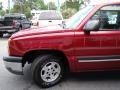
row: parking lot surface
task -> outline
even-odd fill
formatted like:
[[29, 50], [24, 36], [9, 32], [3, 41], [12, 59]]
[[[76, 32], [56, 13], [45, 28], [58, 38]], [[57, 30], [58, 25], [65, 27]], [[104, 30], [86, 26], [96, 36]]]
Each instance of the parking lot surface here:
[[[66, 78], [60, 83], [55, 86], [54, 86], [50, 88], [44, 90], [120, 90], [120, 71], [115, 71], [117, 72], [99, 72], [83, 73], [75, 73], [77, 74], [70, 73], [67, 78]], [[3, 56], [7, 55], [7, 44], [8, 38], [0, 38], [0, 90], [43, 90], [34, 83], [32, 79], [30, 69], [30, 65], [26, 65], [24, 71], [24, 75], [16, 75], [12, 74], [5, 69], [2, 59]]]

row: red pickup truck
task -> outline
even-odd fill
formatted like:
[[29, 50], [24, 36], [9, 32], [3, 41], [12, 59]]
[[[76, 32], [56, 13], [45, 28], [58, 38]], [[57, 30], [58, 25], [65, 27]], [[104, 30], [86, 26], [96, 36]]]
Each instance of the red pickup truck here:
[[61, 25], [52, 26], [41, 28], [28, 29], [23, 31], [18, 32], [14, 34], [10, 38], [8, 42], [8, 48], [9, 56], [8, 56], [3, 57], [6, 68], [11, 72], [17, 74], [23, 74], [23, 69], [25, 65], [27, 62], [31, 64], [31, 71], [34, 81], [39, 85], [44, 88], [46, 88], [54, 85], [58, 83], [63, 77], [67, 71], [74, 72], [81, 72], [94, 71], [119, 70], [120, 68], [120, 3], [116, 2], [118, 3], [111, 3], [96, 5], [90, 5], [84, 8], [70, 18], [66, 23], [66, 24], [59, 26]]

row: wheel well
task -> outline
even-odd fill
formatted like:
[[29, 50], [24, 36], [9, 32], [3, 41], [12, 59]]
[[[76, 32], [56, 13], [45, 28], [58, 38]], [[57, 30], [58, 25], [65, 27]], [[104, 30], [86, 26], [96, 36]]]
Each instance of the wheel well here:
[[65, 68], [69, 70], [69, 65], [68, 60], [66, 56], [63, 52], [56, 50], [34, 50], [36, 51], [31, 51], [26, 53], [23, 57], [23, 67], [26, 62], [31, 63], [32, 63], [37, 56], [44, 55], [46, 54], [47, 56], [47, 54], [56, 56], [62, 59], [60, 60], [63, 60], [63, 64], [67, 67]]

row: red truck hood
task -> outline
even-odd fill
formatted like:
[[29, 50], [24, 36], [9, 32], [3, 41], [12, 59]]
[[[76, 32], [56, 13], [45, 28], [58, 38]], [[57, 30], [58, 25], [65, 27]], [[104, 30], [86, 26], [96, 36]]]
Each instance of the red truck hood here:
[[52, 33], [56, 33], [59, 32], [64, 31], [64, 29], [58, 25], [52, 25], [54, 26], [40, 27], [35, 27], [28, 29], [20, 31], [16, 33], [11, 36], [11, 39], [19, 37], [28, 36], [41, 34], [45, 34], [50, 33], [48, 34]]

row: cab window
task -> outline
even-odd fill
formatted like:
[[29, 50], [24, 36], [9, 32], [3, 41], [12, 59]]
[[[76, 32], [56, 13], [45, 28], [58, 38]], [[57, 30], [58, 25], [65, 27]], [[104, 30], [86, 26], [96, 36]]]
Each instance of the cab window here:
[[99, 30], [114, 30], [112, 29], [117, 30], [119, 29], [120, 31], [120, 5], [108, 5], [110, 6], [105, 6], [101, 8], [98, 12], [95, 13], [91, 19], [92, 20], [99, 20], [100, 24], [99, 22], [100, 26], [99, 24]]

